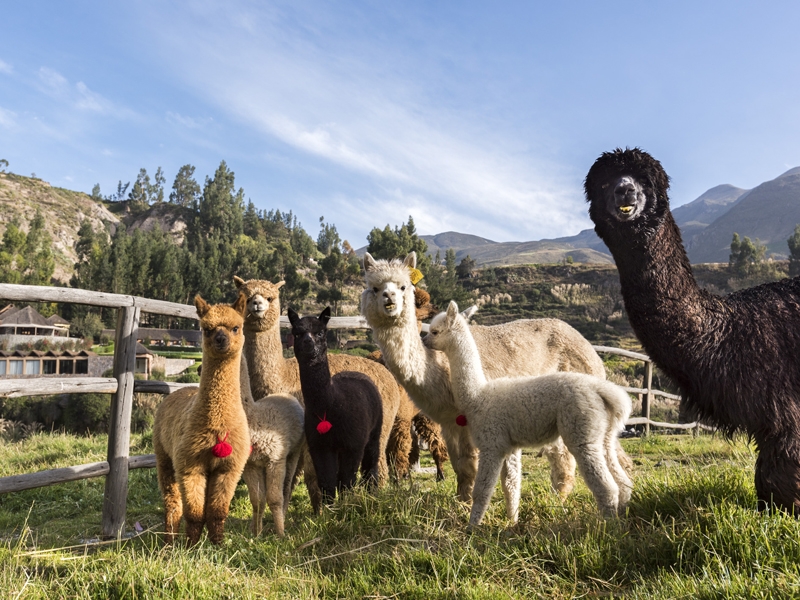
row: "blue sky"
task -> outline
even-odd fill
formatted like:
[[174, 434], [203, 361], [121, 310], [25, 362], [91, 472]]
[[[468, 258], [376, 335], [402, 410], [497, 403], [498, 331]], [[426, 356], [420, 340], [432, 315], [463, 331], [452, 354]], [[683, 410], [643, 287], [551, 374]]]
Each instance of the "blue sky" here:
[[672, 178], [672, 206], [677, 206], [724, 182], [748, 189], [800, 164], [800, 4], [795, 2], [417, 2], [160, 2], [38, 1], [6, 3], [0, 13], [0, 155], [14, 172], [39, 176], [54, 185], [89, 192], [97, 182], [105, 195], [114, 191], [118, 180], [133, 181], [142, 166], [151, 174], [161, 165], [169, 188], [180, 165], [194, 164], [199, 182], [225, 160], [250, 199], [261, 209], [292, 210], [313, 237], [321, 215], [357, 248], [373, 226], [398, 225], [412, 215], [422, 235], [452, 230], [502, 241], [522, 241], [570, 235], [590, 226], [580, 186], [595, 157], [617, 146], [640, 146], [659, 158]]

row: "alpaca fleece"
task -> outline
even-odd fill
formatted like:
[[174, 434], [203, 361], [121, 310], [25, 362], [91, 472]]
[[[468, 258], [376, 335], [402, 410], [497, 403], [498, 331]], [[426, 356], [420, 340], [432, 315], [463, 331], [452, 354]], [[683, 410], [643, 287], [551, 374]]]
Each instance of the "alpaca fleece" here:
[[285, 516], [290, 502], [297, 465], [305, 447], [304, 427], [304, 411], [297, 399], [287, 394], [274, 394], [255, 401], [250, 390], [246, 359], [240, 359], [240, 381], [242, 401], [249, 428], [252, 450], [245, 467], [242, 476], [246, 483], [253, 511], [251, 530], [255, 536], [261, 534], [264, 511], [268, 505], [272, 514], [277, 535], [283, 537], [285, 530]]
[[324, 502], [332, 502], [337, 491], [341, 492], [353, 486], [360, 466], [363, 482], [373, 486], [377, 483], [379, 458], [383, 454], [380, 441], [383, 411], [380, 392], [371, 379], [362, 373], [350, 371], [342, 371], [331, 377], [327, 351], [327, 323], [330, 317], [330, 309], [326, 308], [319, 317], [300, 317], [290, 309], [288, 313], [294, 338], [294, 348], [298, 363], [305, 402], [305, 434]]
[[[244, 355], [247, 361], [253, 396], [258, 398], [277, 393], [288, 393], [304, 403], [297, 360], [284, 358], [280, 332], [280, 308], [279, 291], [285, 282], [273, 283], [262, 280], [243, 280], [235, 276], [234, 281], [238, 289], [247, 299], [247, 310], [245, 320], [245, 342]], [[392, 462], [398, 472], [408, 471], [408, 458], [411, 446], [410, 419], [403, 418], [409, 410], [400, 411], [402, 404], [411, 405], [411, 401], [389, 371], [383, 366], [364, 358], [342, 354], [334, 354], [329, 357], [329, 366], [333, 374], [346, 370], [362, 372], [375, 383], [381, 394], [383, 408], [381, 446], [384, 452], [379, 465], [379, 486], [387, 480], [389, 473], [388, 462], [385, 454], [391, 435], [393, 439]], [[321, 494], [314, 475], [314, 466], [307, 453], [303, 461], [305, 479], [313, 509], [318, 512], [321, 506]]]
[[[153, 437], [158, 480], [165, 504], [165, 528], [167, 541], [172, 542], [178, 530], [181, 517], [186, 517], [186, 535], [190, 545], [198, 542], [205, 524], [211, 541], [217, 544], [223, 541], [224, 525], [232, 498], [250, 453], [250, 439], [247, 421], [240, 394], [240, 368], [242, 348], [244, 343], [243, 326], [244, 297], [240, 295], [232, 307], [221, 305], [209, 306], [199, 295], [194, 298], [202, 332], [203, 366], [199, 388], [185, 388], [168, 395], [159, 406], [154, 420]], [[217, 444], [226, 445], [223, 452], [213, 452]]]
[[670, 211], [668, 195], [669, 178], [659, 162], [641, 149], [616, 150], [602, 154], [587, 173], [585, 191], [596, 233], [606, 243], [617, 264], [625, 307], [634, 331], [652, 360], [680, 386], [687, 414], [714, 425], [729, 434], [742, 430], [754, 439], [759, 452], [756, 463], [755, 484], [760, 509], [773, 505], [794, 513], [800, 512], [800, 277], [754, 287], [720, 297], [698, 288], [679, 231]]
[[[632, 483], [618, 461], [615, 441], [631, 411], [630, 397], [622, 389], [607, 381], [581, 373], [556, 373], [534, 377], [507, 377], [487, 381], [477, 346], [466, 321], [459, 313], [456, 303], [451, 301], [447, 311], [434, 318], [425, 339], [425, 346], [445, 352], [449, 361], [451, 378], [457, 405], [470, 423], [472, 436], [479, 450], [479, 463], [473, 494], [470, 526], [480, 525], [506, 457], [523, 447], [540, 447], [561, 437], [576, 459], [580, 470], [603, 515], [611, 518], [626, 506], [632, 492]], [[520, 473], [506, 475], [514, 487], [510, 498], [506, 497], [507, 514], [513, 522], [517, 522], [521, 482]]]
[[[366, 290], [362, 293], [361, 311], [370, 325], [387, 365], [420, 409], [440, 425], [457, 479], [459, 497], [466, 501], [470, 499], [477, 468], [477, 451], [470, 435], [470, 426], [461, 427], [455, 422], [460, 413], [456, 406], [451, 387], [447, 358], [441, 353], [425, 348], [419, 336], [414, 307], [414, 290], [410, 278], [410, 269], [416, 266], [416, 255], [412, 252], [403, 260], [376, 260], [366, 252], [364, 261]], [[553, 319], [519, 321], [492, 327], [471, 326], [471, 330], [478, 346], [487, 377], [491, 379], [511, 375], [539, 375], [566, 369], [588, 373], [601, 378], [606, 378], [602, 361], [586, 339], [566, 323]], [[551, 465], [551, 484], [563, 496], [569, 494], [574, 485], [575, 461], [559, 439], [543, 450]], [[513, 471], [519, 469], [519, 453], [508, 456], [506, 466]], [[504, 485], [504, 493], [511, 493], [512, 488]]]

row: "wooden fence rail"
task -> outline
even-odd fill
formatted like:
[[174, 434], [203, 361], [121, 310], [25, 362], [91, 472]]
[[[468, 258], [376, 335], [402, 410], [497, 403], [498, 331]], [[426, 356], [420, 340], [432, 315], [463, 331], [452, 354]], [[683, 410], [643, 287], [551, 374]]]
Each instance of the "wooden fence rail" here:
[[[102, 537], [117, 538], [123, 534], [126, 510], [128, 475], [130, 469], [155, 467], [155, 455], [129, 456], [131, 412], [134, 392], [169, 394], [179, 388], [194, 385], [155, 381], [138, 381], [134, 379], [136, 343], [141, 312], [193, 319], [199, 319], [193, 306], [118, 294], [111, 294], [78, 289], [6, 284], [0, 284], [0, 300], [35, 302], [73, 303], [118, 309], [112, 378], [76, 377], [0, 378], [0, 397], [10, 397], [75, 393], [112, 393], [111, 417], [106, 461], [0, 478], [0, 494], [99, 476], [106, 476], [102, 521]], [[694, 429], [700, 427], [697, 423], [683, 424], [662, 423], [650, 420], [650, 407], [654, 396], [680, 400], [679, 396], [652, 389], [652, 363], [647, 355], [611, 347], [593, 346], [597, 352], [616, 354], [645, 362], [645, 388], [624, 388], [630, 393], [637, 394], [642, 400], [642, 416], [629, 419], [628, 425], [643, 425], [648, 434], [650, 426], [677, 429]], [[327, 327], [335, 329], [369, 329], [366, 319], [360, 317], [333, 317]], [[281, 317], [281, 326], [289, 327], [288, 317]]]

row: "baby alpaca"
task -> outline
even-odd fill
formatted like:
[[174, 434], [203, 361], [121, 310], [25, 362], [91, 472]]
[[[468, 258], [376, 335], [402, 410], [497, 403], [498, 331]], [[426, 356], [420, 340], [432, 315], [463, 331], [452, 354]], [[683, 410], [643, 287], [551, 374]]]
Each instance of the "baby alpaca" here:
[[202, 331], [203, 366], [199, 388], [184, 388], [167, 396], [158, 407], [153, 428], [153, 437], [159, 486], [164, 499], [166, 518], [165, 528], [167, 541], [172, 542], [178, 530], [181, 517], [185, 514], [187, 539], [190, 545], [197, 543], [206, 524], [210, 540], [217, 544], [222, 542], [225, 522], [233, 495], [250, 453], [250, 439], [247, 421], [240, 394], [240, 361], [244, 341], [243, 326], [244, 297], [240, 295], [232, 307], [221, 305], [209, 306], [198, 294], [195, 303]]
[[277, 535], [283, 538], [285, 516], [290, 502], [295, 472], [305, 444], [303, 432], [304, 422], [303, 408], [295, 397], [285, 394], [276, 394], [254, 401], [251, 393], [246, 360], [242, 356], [240, 378], [242, 401], [249, 427], [252, 450], [242, 475], [247, 485], [253, 511], [251, 529], [254, 535], [258, 536], [262, 529], [263, 515], [268, 504], [272, 514]]
[[327, 326], [331, 311], [327, 307], [318, 317], [300, 317], [290, 308], [288, 314], [294, 338], [294, 348], [299, 368], [301, 385], [305, 402], [305, 432], [308, 446], [324, 501], [328, 503], [333, 501], [336, 491], [340, 492], [353, 486], [360, 465], [363, 481], [371, 486], [378, 483], [380, 458], [385, 451], [381, 446], [381, 433], [383, 417], [383, 406], [379, 390], [368, 376], [354, 371], [342, 371], [331, 377], [327, 352]]
[[[552, 442], [560, 436], [569, 450], [575, 457], [579, 469], [605, 517], [612, 517], [623, 511], [631, 496], [632, 482], [618, 461], [615, 441], [631, 410], [631, 403], [629, 395], [614, 384], [586, 374], [563, 372], [533, 377], [504, 378], [488, 381], [484, 374], [478, 349], [466, 320], [459, 314], [457, 304], [451, 301], [446, 312], [434, 318], [424, 342], [430, 348], [444, 352], [450, 362], [451, 378], [456, 400], [472, 429], [472, 435], [479, 450], [479, 464], [473, 492], [473, 502], [470, 518], [470, 526], [479, 526], [486, 511], [505, 458], [521, 447], [539, 447]], [[509, 517], [516, 523], [519, 513], [516, 509]]]

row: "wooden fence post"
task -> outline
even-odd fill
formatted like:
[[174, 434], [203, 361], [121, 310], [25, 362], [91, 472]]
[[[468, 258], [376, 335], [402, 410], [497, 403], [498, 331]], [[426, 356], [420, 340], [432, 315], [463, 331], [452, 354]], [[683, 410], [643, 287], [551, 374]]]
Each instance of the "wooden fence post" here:
[[645, 374], [647, 394], [643, 399], [642, 406], [642, 416], [647, 419], [644, 430], [645, 435], [649, 435], [650, 431], [650, 409], [653, 396], [652, 391], [652, 385], [653, 363], [650, 361], [646, 361], [646, 372]]
[[112, 397], [107, 459], [109, 466], [109, 473], [106, 478], [102, 517], [102, 537], [107, 538], [119, 538], [123, 531], [125, 521], [128, 484], [128, 462], [130, 443], [130, 429], [134, 384], [134, 376], [136, 361], [136, 350], [140, 313], [140, 307], [121, 307], [118, 312], [113, 371], [118, 383], [117, 391]]

